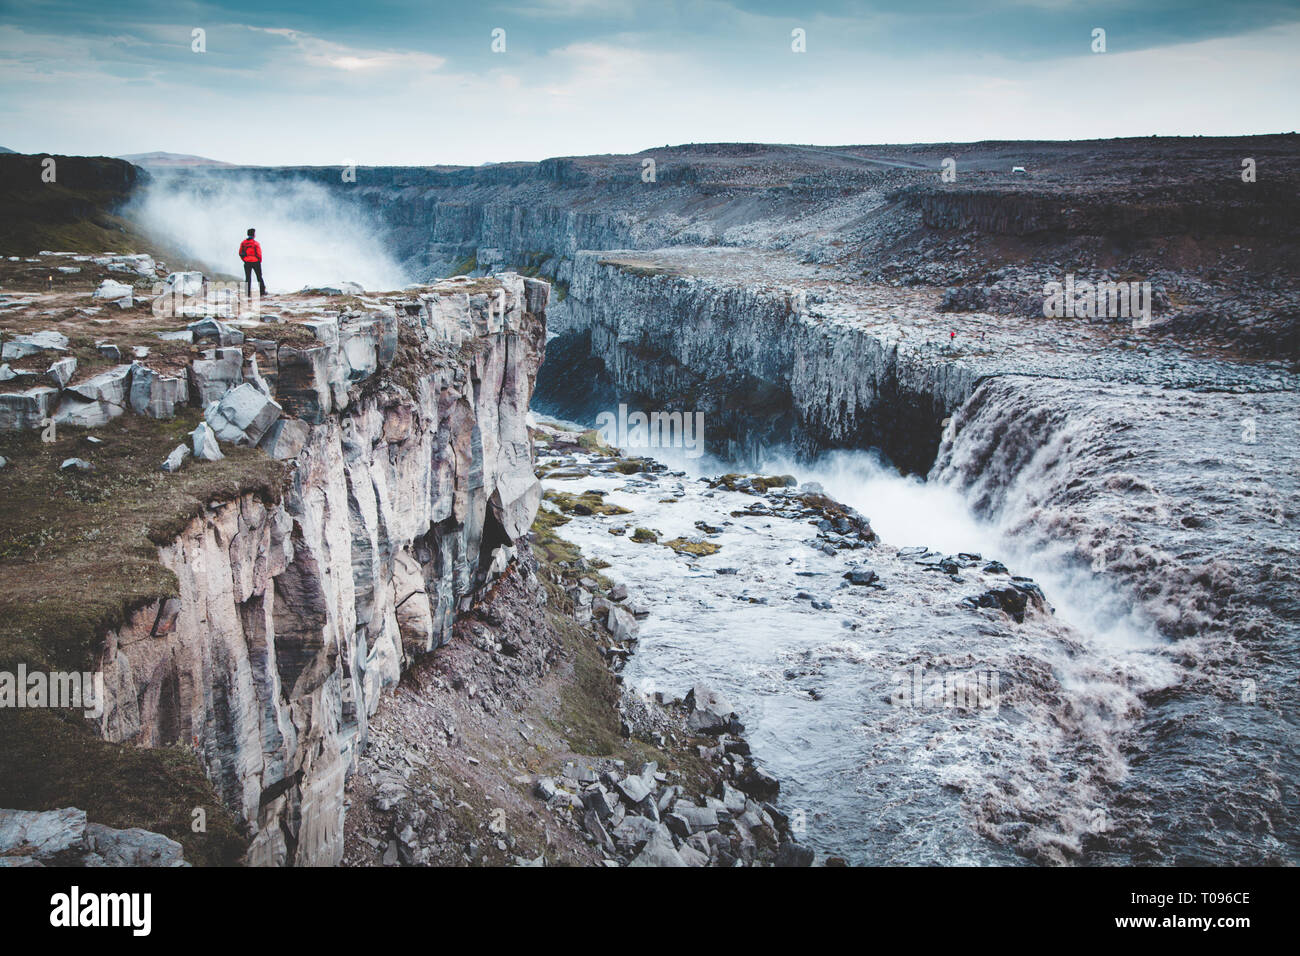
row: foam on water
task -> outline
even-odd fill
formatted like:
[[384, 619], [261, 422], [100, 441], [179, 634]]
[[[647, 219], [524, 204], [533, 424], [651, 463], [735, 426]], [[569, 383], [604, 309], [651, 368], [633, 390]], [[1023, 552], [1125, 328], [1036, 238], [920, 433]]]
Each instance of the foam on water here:
[[[1150, 684], [1148, 653], [1097, 655], [1079, 630], [1047, 614], [1021, 624], [959, 606], [959, 598], [989, 584], [972, 568], [963, 587], [927, 570], [889, 545], [828, 556], [808, 546], [815, 531], [805, 521], [732, 515], [754, 498], [707, 487], [685, 476], [647, 480], [608, 474], [545, 483], [566, 490], [600, 489], [610, 502], [633, 509], [627, 517], [575, 517], [562, 531], [589, 555], [611, 561], [612, 571], [651, 612], [625, 674], [629, 686], [683, 693], [696, 679], [716, 684], [740, 707], [756, 756], [783, 780], [785, 808], [806, 813], [808, 842], [821, 851], [844, 853], [854, 862], [947, 864], [964, 863], [1062, 862], [1079, 858], [1096, 834], [1108, 789], [1124, 781], [1129, 769], [1118, 742], [1141, 708], [1137, 688]], [[951, 494], [890, 473], [867, 457], [845, 456], [788, 471], [823, 482], [828, 492], [845, 499], [850, 478], [869, 501], [890, 501], [890, 520], [872, 519], [911, 545], [910, 533], [943, 532], [944, 551], [974, 550], [996, 541], [996, 531], [965, 514]], [[933, 674], [990, 670], [1001, 674], [1002, 703], [996, 715], [957, 710], [919, 711], [889, 703], [909, 667]], [[668, 537], [697, 535], [696, 520], [722, 527], [719, 554], [694, 560], [608, 532], [614, 522], [651, 527]], [[885, 591], [846, 586], [844, 569], [855, 562], [877, 569]], [[704, 459], [678, 462], [704, 474], [730, 470]], [[802, 590], [833, 604], [821, 612], [796, 595]], [[931, 500], [949, 509], [937, 521]]]

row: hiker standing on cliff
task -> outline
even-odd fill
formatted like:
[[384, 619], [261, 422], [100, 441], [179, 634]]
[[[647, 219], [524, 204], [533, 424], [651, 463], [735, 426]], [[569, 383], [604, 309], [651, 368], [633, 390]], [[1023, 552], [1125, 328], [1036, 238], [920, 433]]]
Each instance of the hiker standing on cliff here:
[[265, 296], [267, 291], [264, 282], [262, 270], [262, 253], [260, 245], [255, 238], [255, 229], [249, 228], [247, 232], [247, 238], [240, 243], [239, 254], [244, 266], [245, 281], [247, 294], [251, 297], [251, 275], [256, 272], [259, 283], [259, 294]]

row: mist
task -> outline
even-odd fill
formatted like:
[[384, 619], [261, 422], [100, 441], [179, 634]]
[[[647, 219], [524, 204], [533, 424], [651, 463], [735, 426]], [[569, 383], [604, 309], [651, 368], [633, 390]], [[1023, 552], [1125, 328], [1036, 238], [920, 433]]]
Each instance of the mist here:
[[263, 272], [269, 292], [293, 292], [308, 286], [332, 286], [344, 281], [356, 282], [367, 290], [396, 290], [412, 281], [386, 248], [381, 227], [369, 215], [332, 195], [326, 187], [308, 180], [267, 181], [247, 173], [190, 171], [180, 174], [154, 174], [124, 213], [156, 241], [186, 257], [186, 261], [166, 263], [173, 271], [191, 267], [209, 273], [242, 276], [242, 265], [236, 252], [248, 229], [254, 227], [264, 255]]

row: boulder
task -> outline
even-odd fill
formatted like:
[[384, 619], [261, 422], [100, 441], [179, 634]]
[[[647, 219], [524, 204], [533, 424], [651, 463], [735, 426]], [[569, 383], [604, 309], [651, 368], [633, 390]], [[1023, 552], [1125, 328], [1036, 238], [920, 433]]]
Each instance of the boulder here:
[[278, 353], [277, 398], [287, 412], [309, 424], [322, 424], [333, 406], [329, 379], [329, 347], [321, 346], [305, 349], [282, 346]]
[[57, 388], [63, 389], [71, 379], [77, 368], [77, 359], [70, 356], [54, 362], [45, 373], [45, 377]]
[[68, 337], [56, 331], [42, 331], [25, 335], [18, 335], [6, 340], [0, 348], [0, 358], [6, 361], [18, 360], [43, 351], [67, 351]]
[[189, 387], [187, 378], [167, 376], [136, 362], [132, 369], [130, 396], [130, 407], [138, 414], [146, 414], [156, 419], [170, 419], [175, 415], [175, 406], [187, 403], [189, 396]]
[[684, 700], [690, 711], [687, 721], [687, 728], [695, 733], [712, 734], [722, 734], [730, 728], [733, 709], [730, 703], [722, 694], [706, 684], [701, 683], [695, 685]]
[[785, 841], [779, 846], [775, 860], [775, 867], [811, 867], [816, 856], [814, 851], [810, 849], [792, 841]]
[[69, 391], [65, 392], [52, 419], [59, 425], [66, 425], [83, 428], [95, 428], [105, 424], [124, 413], [125, 407], [106, 402], [89, 401]]
[[201, 423], [190, 433], [194, 457], [201, 460], [210, 461], [217, 461], [225, 457], [219, 448], [217, 437], [206, 421]]
[[115, 303], [121, 308], [126, 309], [132, 307], [134, 303], [133, 294], [133, 288], [129, 285], [110, 279], [105, 279], [92, 295], [94, 299]]
[[244, 383], [226, 393], [219, 401], [210, 402], [205, 411], [205, 418], [219, 439], [247, 446], [256, 445], [280, 416], [282, 410], [278, 404], [249, 383]]
[[243, 353], [238, 348], [221, 348], [206, 351], [203, 358], [192, 362], [189, 368], [189, 379], [199, 404], [205, 407], [211, 402], [219, 400], [230, 390], [242, 383]]
[[86, 855], [82, 861], [83, 865], [115, 867], [177, 867], [188, 866], [183, 859], [183, 848], [181, 844], [161, 834], [138, 828], [116, 829], [90, 822], [85, 829], [85, 845]]
[[633, 867], [684, 867], [688, 865], [682, 858], [675, 848], [671, 839], [665, 832], [656, 831], [655, 835], [647, 841], [644, 848], [628, 866]]
[[301, 420], [290, 418], [281, 418], [270, 427], [259, 445], [269, 455], [278, 460], [287, 460], [297, 458], [310, 436], [310, 426]]
[[592, 836], [600, 847], [606, 852], [613, 854], [616, 850], [615, 843], [602, 823], [598, 814], [592, 810], [587, 810], [583, 817], [583, 825], [586, 832]]
[[160, 834], [138, 828], [116, 829], [98, 823], [88, 823], [85, 811], [72, 807], [43, 811], [0, 809], [0, 865], [13, 865], [13, 861], [27, 861], [17, 865], [98, 867], [115, 866], [186, 867], [181, 844]]
[[619, 642], [623, 642], [635, 638], [638, 628], [635, 618], [629, 611], [622, 607], [612, 604], [609, 609], [608, 620], [608, 626], [614, 639]]
[[84, 839], [87, 822], [85, 811], [73, 807], [47, 811], [31, 811], [0, 809], [0, 857], [18, 851], [37, 859], [48, 859], [80, 846]]
[[614, 829], [613, 836], [616, 842], [621, 846], [628, 849], [634, 849], [652, 839], [661, 828], [661, 824], [646, 816], [630, 814]]
[[708, 854], [689, 844], [685, 844], [678, 849], [679, 855], [688, 867], [707, 867], [709, 860]]
[[761, 768], [752, 765], [738, 781], [737, 785], [741, 791], [756, 800], [762, 801], [773, 800], [779, 793], [780, 786], [778, 780]]
[[603, 820], [609, 818], [613, 812], [616, 801], [603, 790], [597, 788], [586, 792], [581, 796], [584, 807], [589, 811], [594, 811], [599, 818]]
[[101, 402], [124, 409], [129, 404], [129, 391], [132, 365], [118, 365], [111, 369], [70, 387], [68, 392], [90, 402]]
[[137, 274], [147, 277], [153, 277], [158, 269], [155, 261], [150, 255], [142, 253], [117, 257], [121, 262], [132, 266]]
[[634, 806], [641, 803], [651, 792], [651, 788], [640, 776], [629, 776], [616, 784], [617, 788], [629, 805]]
[[1027, 578], [1013, 577], [1011, 585], [990, 589], [977, 597], [966, 600], [978, 607], [998, 608], [1010, 616], [1018, 623], [1023, 623], [1027, 610], [1033, 608], [1041, 611], [1047, 609], [1043, 593], [1039, 587]]
[[842, 576], [853, 585], [868, 585], [872, 584], [877, 580], [878, 576], [877, 572], [868, 568], [852, 568]]
[[207, 340], [213, 341], [219, 346], [241, 345], [245, 338], [243, 332], [213, 318], [207, 317], [192, 323], [187, 327], [195, 343]]
[[168, 473], [174, 473], [180, 470], [186, 459], [191, 455], [188, 446], [182, 444], [177, 446], [168, 456], [163, 463], [161, 467], [162, 471]]
[[58, 390], [48, 386], [40, 386], [20, 392], [0, 393], [0, 430], [25, 430], [39, 427], [42, 420], [48, 417], [58, 394]]
[[60, 464], [60, 470], [65, 471], [73, 470], [84, 472], [90, 472], [94, 470], [92, 464], [83, 459], [74, 457], [66, 459]]
[[534, 783], [534, 795], [543, 801], [548, 802], [555, 797], [558, 791], [555, 780], [549, 777], [541, 777]]
[[671, 813], [666, 816], [666, 823], [671, 831], [684, 838], [696, 833], [717, 829], [719, 825], [718, 815], [714, 809], [706, 807], [696, 807], [684, 802], [679, 802]]
[[163, 295], [180, 295], [188, 297], [202, 295], [204, 283], [204, 275], [200, 272], [176, 272], [168, 275], [163, 285]]

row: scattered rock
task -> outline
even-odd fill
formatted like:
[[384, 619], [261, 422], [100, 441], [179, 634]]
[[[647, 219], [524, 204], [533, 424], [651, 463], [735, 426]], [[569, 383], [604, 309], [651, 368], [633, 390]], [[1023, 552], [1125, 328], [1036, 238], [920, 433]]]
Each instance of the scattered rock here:
[[68, 337], [56, 331], [42, 331], [36, 333], [14, 336], [5, 340], [0, 351], [0, 358], [6, 361], [14, 361], [44, 351], [67, 351]]
[[62, 389], [68, 384], [77, 369], [77, 361], [75, 357], [66, 357], [53, 363], [45, 373], [45, 377], [51, 381], [55, 387]]
[[194, 457], [201, 460], [210, 461], [218, 461], [225, 457], [220, 450], [217, 437], [206, 421], [199, 424], [191, 433], [191, 439]]
[[100, 285], [93, 294], [93, 298], [117, 304], [121, 309], [129, 309], [134, 305], [133, 294], [133, 288], [129, 285], [110, 279], [104, 279]]
[[184, 445], [178, 445], [168, 456], [161, 466], [161, 470], [168, 473], [174, 473], [180, 470], [185, 461], [190, 455], [190, 450], [188, 446]]
[[248, 382], [228, 391], [219, 401], [211, 402], [205, 410], [205, 418], [219, 439], [247, 446], [257, 445], [281, 414], [280, 406]]
[[868, 568], [853, 568], [842, 576], [853, 585], [870, 585], [874, 583], [878, 580], [878, 575], [876, 571]]

